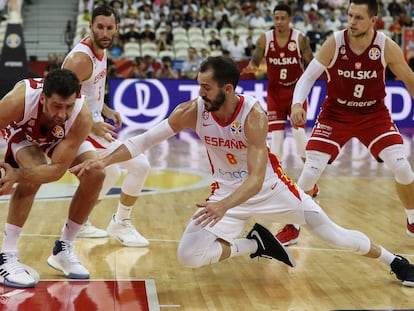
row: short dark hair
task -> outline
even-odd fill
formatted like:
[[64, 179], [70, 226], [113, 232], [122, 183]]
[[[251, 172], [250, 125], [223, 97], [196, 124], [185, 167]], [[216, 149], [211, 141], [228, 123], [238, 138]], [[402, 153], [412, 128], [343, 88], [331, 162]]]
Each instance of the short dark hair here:
[[235, 90], [237, 86], [240, 78], [240, 72], [238, 67], [236, 63], [229, 57], [221, 56], [215, 57], [209, 57], [201, 63], [199, 72], [203, 73], [211, 69], [213, 72], [213, 79], [221, 86], [229, 83], [233, 85]]
[[290, 5], [284, 3], [280, 3], [276, 5], [273, 10], [273, 14], [277, 11], [283, 11], [287, 12], [288, 16], [291, 16], [292, 14], [292, 10], [290, 6]]
[[54, 93], [64, 98], [68, 98], [74, 94], [79, 94], [80, 88], [80, 82], [76, 75], [71, 70], [59, 68], [49, 72], [45, 77], [43, 87], [43, 92], [47, 98], [51, 97]]
[[350, 0], [349, 3], [349, 4], [353, 3], [356, 5], [367, 5], [368, 7], [368, 13], [370, 17], [375, 16], [377, 16], [378, 12], [378, 5], [377, 0]]
[[115, 18], [116, 25], [117, 24], [119, 24], [119, 18], [115, 10], [110, 6], [105, 4], [106, 5], [103, 5], [97, 6], [93, 9], [91, 22], [93, 23], [97, 16], [105, 16], [110, 17], [112, 14]]

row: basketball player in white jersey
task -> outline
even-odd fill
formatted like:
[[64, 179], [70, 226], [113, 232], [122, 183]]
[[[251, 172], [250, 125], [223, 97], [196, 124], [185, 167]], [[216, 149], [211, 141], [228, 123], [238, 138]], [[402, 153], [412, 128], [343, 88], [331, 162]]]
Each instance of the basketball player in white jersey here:
[[290, 180], [283, 170], [275, 155], [271, 153], [266, 143], [268, 124], [267, 117], [258, 100], [251, 96], [235, 94], [240, 75], [237, 65], [229, 57], [210, 57], [201, 64], [197, 79], [200, 97], [178, 105], [168, 118], [142, 135], [132, 137], [111, 154], [99, 160], [91, 160], [72, 168], [70, 171], [80, 176], [90, 168], [100, 168], [136, 157], [145, 150], [187, 128], [195, 131], [205, 146], [209, 156], [213, 178], [212, 191], [206, 202], [196, 204], [197, 209], [187, 226], [180, 241], [177, 252], [178, 260], [182, 265], [195, 268], [215, 263], [231, 257], [248, 254], [252, 257], [261, 256], [278, 259], [294, 267], [293, 259], [266, 228], [256, 224], [245, 238], [238, 238], [251, 216], [269, 222], [281, 222], [290, 221], [300, 224], [318, 237], [337, 246], [350, 249], [358, 254], [377, 259], [389, 266], [404, 286], [414, 287], [414, 265], [410, 264], [407, 259], [392, 253], [371, 241], [366, 235], [358, 231], [345, 229], [334, 223], [311, 197]]
[[[5, 162], [0, 164], [6, 171], [6, 176], [0, 179], [0, 195], [6, 194], [16, 182], [16, 187], [10, 200], [0, 256], [0, 283], [8, 286], [22, 288], [36, 286], [36, 281], [18, 259], [18, 241], [23, 227], [29, 215], [36, 194], [42, 184], [55, 181], [62, 177], [70, 165], [79, 163], [87, 158], [96, 157], [96, 152], [78, 154], [81, 144], [89, 144], [85, 140], [92, 126], [90, 112], [82, 97], [78, 96], [80, 83], [75, 74], [69, 70], [58, 69], [48, 73], [44, 79], [26, 79], [17, 83], [13, 89], [0, 100], [0, 128], [7, 143]], [[99, 168], [79, 178], [79, 186], [70, 204], [69, 214], [60, 239], [55, 242], [52, 255], [47, 259], [48, 264], [54, 268], [63, 272], [66, 277], [73, 279], [89, 279], [89, 271], [82, 266], [73, 250], [74, 241], [81, 227], [95, 204], [104, 179], [104, 171]]]
[[[65, 58], [62, 66], [75, 72], [81, 82], [81, 94], [86, 97], [86, 101], [92, 113], [93, 121], [92, 130], [88, 138], [99, 154], [104, 155], [109, 153], [122, 143], [116, 139], [117, 133], [114, 131], [122, 125], [121, 115], [104, 104], [105, 85], [107, 73], [107, 56], [106, 48], [110, 47], [112, 41], [118, 30], [118, 19], [115, 11], [110, 7], [105, 5], [94, 8], [90, 25], [90, 35], [81, 40], [69, 53]], [[108, 234], [116, 239], [126, 246], [135, 247], [143, 247], [149, 244], [148, 240], [139, 233], [131, 222], [131, 212], [143, 187], [149, 171], [149, 162], [144, 154], [120, 164], [127, 170], [125, 178], [121, 187], [121, 195], [117, 210], [112, 216], [106, 231], [97, 228], [87, 221], [77, 237], [104, 237]], [[98, 200], [102, 199], [119, 178], [121, 174], [119, 165], [114, 165], [106, 168], [106, 177]], [[105, 122], [104, 117], [114, 121], [114, 125]]]

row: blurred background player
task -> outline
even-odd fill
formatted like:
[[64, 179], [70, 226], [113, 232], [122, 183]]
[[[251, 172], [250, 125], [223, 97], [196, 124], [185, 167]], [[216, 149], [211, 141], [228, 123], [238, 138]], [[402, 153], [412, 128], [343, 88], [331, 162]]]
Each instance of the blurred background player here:
[[[274, 29], [268, 31], [259, 37], [251, 60], [241, 73], [253, 73], [257, 71], [263, 58], [266, 58], [268, 83], [267, 86], [267, 109], [269, 125], [269, 131], [271, 134], [271, 142], [270, 147], [272, 153], [276, 154], [281, 162], [283, 157], [283, 144], [285, 136], [285, 130], [288, 116], [290, 115], [294, 88], [304, 70], [304, 68], [313, 58], [312, 50], [310, 46], [308, 38], [302, 34], [299, 30], [291, 28], [289, 25], [292, 21], [292, 14], [291, 7], [287, 4], [282, 3], [275, 6], [273, 11]], [[282, 244], [287, 245], [296, 243], [299, 235], [300, 227], [296, 224], [289, 224], [279, 231], [276, 236]], [[306, 124], [296, 128], [292, 128], [292, 134], [297, 147], [297, 151], [303, 162], [305, 161], [305, 148], [307, 140], [305, 129]], [[318, 188], [315, 184], [313, 195], [315, 197], [318, 193]], [[306, 112], [307, 102], [305, 99], [303, 106]]]

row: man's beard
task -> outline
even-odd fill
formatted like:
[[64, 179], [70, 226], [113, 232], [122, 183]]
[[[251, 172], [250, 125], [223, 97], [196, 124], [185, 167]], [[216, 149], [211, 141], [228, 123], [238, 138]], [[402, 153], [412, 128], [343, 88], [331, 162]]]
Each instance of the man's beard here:
[[210, 112], [218, 111], [221, 107], [225, 101], [225, 95], [223, 91], [220, 91], [220, 92], [214, 100], [207, 100], [204, 98], [202, 99], [206, 102], [208, 102], [212, 105], [210, 107], [206, 107], [205, 105], [205, 109]]

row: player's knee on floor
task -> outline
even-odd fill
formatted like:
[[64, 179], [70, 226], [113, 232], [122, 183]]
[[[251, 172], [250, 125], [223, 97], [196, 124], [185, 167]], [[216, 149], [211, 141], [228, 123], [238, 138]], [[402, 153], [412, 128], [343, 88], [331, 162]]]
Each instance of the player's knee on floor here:
[[393, 172], [395, 179], [399, 184], [406, 185], [411, 184], [414, 180], [414, 173], [407, 158], [405, 155], [404, 145], [396, 145], [389, 147], [385, 148], [380, 154], [380, 158], [384, 161], [385, 165]]
[[317, 182], [325, 169], [328, 162], [330, 158], [330, 155], [325, 153], [320, 152], [311, 150], [306, 152], [306, 161], [304, 165], [303, 169], [298, 181], [298, 185], [305, 191], [307, 192], [312, 190], [314, 186]]

